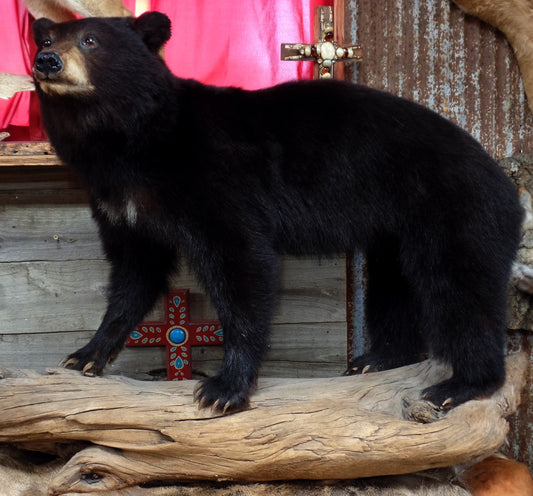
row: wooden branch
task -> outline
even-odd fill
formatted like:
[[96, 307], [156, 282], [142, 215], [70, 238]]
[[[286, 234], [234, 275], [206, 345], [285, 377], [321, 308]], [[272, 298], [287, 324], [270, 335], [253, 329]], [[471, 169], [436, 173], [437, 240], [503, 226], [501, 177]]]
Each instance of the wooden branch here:
[[9, 377], [9, 370], [0, 384], [0, 442], [19, 444], [37, 449], [60, 443], [90, 442], [95, 445], [78, 452], [56, 476], [50, 488], [51, 494], [108, 491], [144, 484], [151, 481], [204, 480], [264, 481], [298, 479], [347, 479], [390, 474], [399, 474], [452, 465], [494, 452], [504, 441], [508, 428], [504, 418], [517, 408], [528, 360], [524, 353], [507, 358], [507, 384], [489, 399], [467, 402], [433, 423], [422, 424], [403, 418], [415, 415], [422, 404], [422, 419], [427, 415], [428, 406], [417, 400], [422, 389], [449, 376], [449, 370], [436, 362], [428, 361], [399, 369], [360, 376], [319, 379], [263, 379], [260, 383], [249, 410], [227, 416], [214, 416], [211, 411], [199, 410], [191, 400], [195, 382], [140, 382], [118, 377], [88, 378], [72, 371], [55, 369], [45, 376], [28, 372], [22, 377]]
[[35, 89], [34, 83], [32, 77], [28, 75], [19, 75], [7, 73], [0, 73], [0, 99], [9, 99], [16, 93], [22, 91], [34, 91]]
[[131, 12], [123, 6], [122, 0], [57, 0], [53, 2], [38, 0], [23, 0], [34, 18], [47, 17], [51, 19], [55, 22], [62, 22], [76, 19], [76, 13], [84, 17], [113, 17], [132, 16]]
[[[456, 478], [454, 468], [443, 468], [414, 474], [338, 481], [290, 481], [240, 484], [214, 483], [209, 481], [177, 483], [163, 486], [158, 484], [154, 487], [130, 487], [118, 490], [100, 491], [93, 493], [99, 496], [333, 496], [426, 496], [430, 495], [447, 496], [470, 496], [470, 492], [466, 491]], [[37, 454], [19, 450], [11, 446], [0, 447], [0, 479], [2, 483], [0, 489], [1, 496], [50, 496], [48, 490], [50, 482], [62, 465], [60, 458], [44, 464], [42, 458]], [[87, 496], [87, 492], [69, 492], [66, 496]], [[530, 493], [518, 492], [522, 496]]]

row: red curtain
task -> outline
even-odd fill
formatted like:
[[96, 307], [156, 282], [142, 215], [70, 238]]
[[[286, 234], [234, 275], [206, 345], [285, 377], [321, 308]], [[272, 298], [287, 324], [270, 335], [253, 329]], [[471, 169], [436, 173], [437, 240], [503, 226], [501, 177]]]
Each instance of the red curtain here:
[[[35, 51], [31, 37], [31, 23], [26, 8], [18, 0], [3, 0], [2, 13], [0, 17], [0, 47], [2, 54], [0, 61], [0, 72], [19, 74], [31, 74], [31, 63]], [[31, 92], [20, 92], [8, 100], [0, 100], [0, 130], [7, 130], [15, 137], [22, 139], [29, 139], [29, 120], [31, 100]]]
[[294, 79], [312, 78], [312, 63], [280, 62], [280, 43], [312, 42], [312, 11], [315, 5], [332, 5], [333, 0], [250, 0], [239, 2], [232, 0], [199, 1], [195, 0], [151, 0], [151, 9], [166, 13], [173, 22], [172, 38], [167, 45], [165, 55], [168, 64], [175, 74], [181, 77], [191, 77], [210, 84], [236, 86], [248, 89], [255, 89]]
[[[249, 89], [261, 88], [285, 81], [312, 77], [312, 63], [284, 62], [279, 60], [281, 42], [312, 42], [312, 12], [316, 5], [332, 5], [334, 0], [249, 0], [242, 2], [231, 0], [149, 0], [150, 10], [158, 10], [167, 14], [172, 21], [172, 36], [165, 49], [165, 58], [172, 71], [180, 77], [197, 79], [208, 84], [237, 86]], [[35, 50], [31, 35], [31, 19], [21, 0], [2, 0], [2, 15], [0, 19], [0, 46], [2, 53], [0, 60], [0, 72], [20, 74], [31, 74], [31, 66]], [[24, 91], [9, 100], [0, 100], [0, 130], [8, 130], [12, 135], [12, 139], [39, 139], [43, 137], [40, 127], [36, 95]], [[125, 5], [134, 13], [137, 0], [124, 0]]]

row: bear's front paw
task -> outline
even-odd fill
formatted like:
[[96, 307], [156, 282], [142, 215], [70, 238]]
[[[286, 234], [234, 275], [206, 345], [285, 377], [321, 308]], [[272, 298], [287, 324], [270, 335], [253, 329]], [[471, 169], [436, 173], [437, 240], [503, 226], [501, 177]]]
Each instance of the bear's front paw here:
[[108, 361], [107, 357], [102, 356], [102, 354], [97, 351], [93, 352], [84, 351], [82, 349], [66, 357], [59, 365], [68, 369], [78, 370], [81, 371], [83, 375], [91, 377], [102, 375], [103, 370]]
[[68, 355], [70, 356], [66, 357], [60, 362], [60, 366], [68, 369], [79, 370], [81, 371], [83, 375], [91, 377], [98, 375], [102, 372], [94, 369], [95, 361], [90, 361], [86, 363], [77, 358], [73, 355]]
[[216, 375], [213, 377], [204, 379], [197, 384], [194, 391], [194, 400], [198, 402], [198, 409], [211, 407], [215, 412], [224, 414], [237, 412], [246, 409], [249, 404], [249, 394], [250, 386], [244, 384], [240, 381], [229, 380], [220, 375]]

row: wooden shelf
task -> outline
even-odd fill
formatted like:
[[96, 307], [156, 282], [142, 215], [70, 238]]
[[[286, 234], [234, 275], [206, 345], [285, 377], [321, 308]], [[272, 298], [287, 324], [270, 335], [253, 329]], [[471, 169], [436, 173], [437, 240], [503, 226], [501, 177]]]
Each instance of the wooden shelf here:
[[24, 142], [0, 142], [0, 167], [40, 166], [62, 166], [64, 165], [57, 156], [53, 148], [50, 143], [46, 141]]

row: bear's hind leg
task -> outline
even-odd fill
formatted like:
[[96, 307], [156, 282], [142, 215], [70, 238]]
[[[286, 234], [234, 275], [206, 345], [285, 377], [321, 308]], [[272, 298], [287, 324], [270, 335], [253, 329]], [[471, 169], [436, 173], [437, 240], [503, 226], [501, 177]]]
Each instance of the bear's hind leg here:
[[[432, 356], [452, 365], [453, 376], [449, 379], [424, 390], [422, 396], [436, 405], [450, 408], [480, 396], [489, 395], [504, 383], [505, 375], [504, 344], [506, 324], [506, 304], [507, 284], [512, 256], [498, 251], [496, 246], [486, 246], [475, 249], [464, 248], [460, 251], [459, 244], [455, 242], [454, 249], [443, 250], [438, 258], [429, 256], [428, 249], [424, 257], [419, 257], [415, 276], [419, 282], [418, 288], [422, 307], [422, 314]], [[482, 250], [491, 257], [481, 257]]]
[[[432, 355], [452, 365], [453, 376], [449, 379], [425, 389], [421, 396], [437, 406], [453, 407], [477, 397], [490, 395], [503, 384], [505, 377], [504, 342], [505, 330], [505, 295], [493, 295], [484, 305], [480, 302], [479, 295], [469, 294], [450, 288], [448, 295], [441, 295], [438, 302], [432, 305], [435, 319], [431, 329], [429, 329]], [[504, 293], [493, 284], [494, 293]], [[429, 298], [426, 304], [431, 305]]]
[[399, 261], [399, 244], [397, 240], [389, 238], [382, 238], [367, 251], [367, 266], [366, 321], [371, 344], [369, 352], [359, 356], [350, 361], [346, 374], [350, 375], [391, 369], [420, 361], [424, 348], [424, 341], [420, 331], [418, 319], [419, 309], [415, 300], [415, 290], [404, 276]]

